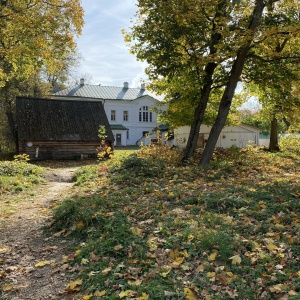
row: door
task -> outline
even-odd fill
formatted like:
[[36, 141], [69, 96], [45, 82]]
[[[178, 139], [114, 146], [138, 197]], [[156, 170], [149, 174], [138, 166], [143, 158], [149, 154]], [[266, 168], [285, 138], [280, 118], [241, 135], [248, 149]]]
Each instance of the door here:
[[121, 134], [116, 134], [116, 144], [117, 146], [121, 146], [122, 145]]

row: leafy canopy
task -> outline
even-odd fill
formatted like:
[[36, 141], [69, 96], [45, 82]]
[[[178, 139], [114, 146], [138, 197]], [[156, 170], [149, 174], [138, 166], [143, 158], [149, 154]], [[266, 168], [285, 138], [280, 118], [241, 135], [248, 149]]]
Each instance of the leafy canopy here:
[[80, 0], [48, 0], [39, 1], [35, 0], [31, 1], [25, 0], [11, 0], [7, 1], [0, 1], [0, 16], [1, 24], [0, 33], [0, 86], [4, 86], [6, 81], [14, 77], [27, 78], [36, 71], [35, 69], [45, 65], [49, 68], [54, 67], [58, 60], [66, 54], [73, 52], [75, 48], [75, 37], [81, 34], [81, 29], [83, 25], [83, 11]]

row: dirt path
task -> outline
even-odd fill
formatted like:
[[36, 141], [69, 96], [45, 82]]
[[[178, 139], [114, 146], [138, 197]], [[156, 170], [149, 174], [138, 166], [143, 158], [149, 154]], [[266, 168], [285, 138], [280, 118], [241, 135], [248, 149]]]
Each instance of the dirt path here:
[[[72, 175], [78, 167], [71, 167], [60, 169], [48, 169], [44, 174], [47, 184], [38, 187], [34, 196], [29, 197], [18, 204], [16, 213], [10, 216], [8, 220], [0, 226], [0, 299], [22, 300], [29, 299], [35, 300], [48, 299], [77, 299], [71, 295], [64, 293], [65, 288], [70, 279], [69, 273], [64, 268], [63, 256], [67, 254], [67, 242], [54, 236], [45, 236], [43, 228], [51, 218], [51, 211], [50, 206], [54, 202], [66, 197], [70, 191], [73, 184], [71, 180]], [[40, 262], [40, 266], [36, 265]]]

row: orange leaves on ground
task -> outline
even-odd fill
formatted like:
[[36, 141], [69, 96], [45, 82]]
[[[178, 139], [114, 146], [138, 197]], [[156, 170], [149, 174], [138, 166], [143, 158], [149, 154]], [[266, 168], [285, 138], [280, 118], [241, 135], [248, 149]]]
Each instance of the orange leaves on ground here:
[[13, 290], [14, 286], [13, 288], [13, 285], [9, 284], [3, 284], [1, 287], [4, 292], [8, 292]]
[[79, 221], [75, 224], [76, 228], [81, 229], [85, 227], [83, 226], [85, 226], [83, 221]]

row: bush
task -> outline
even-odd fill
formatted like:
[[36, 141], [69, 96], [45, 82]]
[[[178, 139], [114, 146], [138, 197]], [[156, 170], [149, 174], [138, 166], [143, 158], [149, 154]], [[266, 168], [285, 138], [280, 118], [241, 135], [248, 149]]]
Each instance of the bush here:
[[30, 164], [23, 160], [20, 161], [17, 160], [13, 161], [4, 161], [0, 162], [0, 195], [4, 193], [14, 193], [19, 192], [32, 187], [37, 184], [43, 183], [44, 179], [40, 177], [41, 171], [42, 173], [43, 168]]
[[0, 176], [14, 176], [21, 175], [25, 176], [33, 174], [37, 175], [41, 173], [42, 168], [39, 167], [28, 163], [26, 161], [22, 160], [23, 161], [6, 161], [0, 162]]
[[300, 154], [300, 139], [299, 137], [295, 135], [290, 135], [292, 136], [285, 136], [280, 138], [279, 145], [281, 151], [289, 153]]
[[165, 161], [161, 159], [155, 159], [151, 157], [138, 157], [137, 154], [132, 154], [111, 167], [110, 170], [113, 173], [123, 174], [127, 174], [131, 176], [146, 177], [158, 177], [163, 175], [166, 165]]
[[142, 146], [140, 150], [138, 151], [137, 152], [137, 156], [141, 158], [149, 158], [156, 159], [164, 161], [167, 165], [179, 165], [181, 161], [181, 150], [177, 148], [171, 147], [169, 145], [157, 144], [151, 144], [147, 146]]

